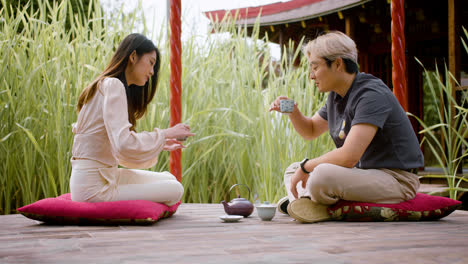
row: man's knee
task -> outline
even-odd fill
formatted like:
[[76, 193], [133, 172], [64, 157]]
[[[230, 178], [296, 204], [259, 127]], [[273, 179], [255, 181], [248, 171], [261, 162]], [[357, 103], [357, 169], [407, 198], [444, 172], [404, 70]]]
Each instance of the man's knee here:
[[314, 168], [314, 171], [310, 174], [309, 179], [307, 183], [307, 188], [315, 201], [324, 204], [332, 204], [337, 201], [336, 192], [337, 181], [339, 181], [336, 171], [336, 165], [328, 164], [320, 164]]
[[286, 172], [285, 170], [285, 174], [293, 174], [300, 166], [300, 162], [295, 162], [293, 163], [287, 167]]
[[284, 179], [289, 179], [295, 172], [300, 166], [300, 162], [296, 162], [292, 163], [290, 166], [289, 165], [285, 171], [284, 175]]
[[322, 188], [336, 181], [336, 179], [334, 179], [335, 173], [333, 173], [335, 165], [324, 163], [325, 164], [320, 164], [314, 168], [313, 172], [311, 173], [309, 177], [308, 184], [312, 189]]

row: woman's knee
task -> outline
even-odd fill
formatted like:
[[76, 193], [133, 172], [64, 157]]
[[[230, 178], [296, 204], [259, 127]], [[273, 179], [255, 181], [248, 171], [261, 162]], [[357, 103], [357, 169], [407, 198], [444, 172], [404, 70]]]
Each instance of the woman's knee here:
[[171, 188], [174, 195], [174, 199], [172, 200], [176, 200], [179, 201], [182, 197], [184, 193], [184, 188], [182, 184], [178, 181], [170, 181]]
[[174, 175], [167, 171], [164, 171], [159, 174], [163, 175], [164, 178], [168, 180], [177, 180], [177, 179]]

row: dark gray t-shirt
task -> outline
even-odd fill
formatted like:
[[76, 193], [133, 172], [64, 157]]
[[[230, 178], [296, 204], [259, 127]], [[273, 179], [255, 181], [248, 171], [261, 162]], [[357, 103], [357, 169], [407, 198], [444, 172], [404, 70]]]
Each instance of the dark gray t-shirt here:
[[344, 143], [345, 139], [353, 125], [362, 123], [366, 123], [374, 125], [378, 127], [377, 133], [364, 153], [356, 167], [365, 169], [378, 168], [387, 168], [410, 169], [422, 167], [424, 164], [424, 159], [416, 136], [408, 118], [405, 112], [390, 89], [379, 79], [369, 74], [362, 73], [358, 73], [351, 87], [344, 98], [334, 92], [330, 92], [327, 100], [325, 104], [318, 112], [321, 117], [328, 121], [329, 132], [337, 148], [341, 147]]

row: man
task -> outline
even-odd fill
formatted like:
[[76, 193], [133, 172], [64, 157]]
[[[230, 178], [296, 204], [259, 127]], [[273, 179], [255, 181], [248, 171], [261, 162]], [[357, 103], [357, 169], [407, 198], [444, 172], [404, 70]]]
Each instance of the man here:
[[[354, 201], [380, 203], [398, 203], [414, 198], [419, 187], [419, 180], [416, 174], [417, 168], [422, 167], [424, 160], [418, 141], [405, 112], [389, 88], [379, 79], [371, 75], [359, 72], [357, 62], [357, 49], [354, 41], [341, 32], [335, 31], [321, 36], [309, 42], [303, 49], [310, 63], [310, 77], [320, 92], [329, 92], [328, 98], [324, 106], [311, 118], [304, 116], [296, 104], [289, 117], [295, 129], [304, 139], [313, 140], [328, 130], [336, 146], [335, 149], [319, 157], [294, 163], [285, 170], [284, 182], [289, 196], [278, 204], [280, 211], [286, 203], [289, 215], [301, 222], [315, 222], [329, 220], [327, 208], [341, 199]], [[280, 101], [288, 98], [280, 95], [271, 105], [270, 110], [280, 111]]]

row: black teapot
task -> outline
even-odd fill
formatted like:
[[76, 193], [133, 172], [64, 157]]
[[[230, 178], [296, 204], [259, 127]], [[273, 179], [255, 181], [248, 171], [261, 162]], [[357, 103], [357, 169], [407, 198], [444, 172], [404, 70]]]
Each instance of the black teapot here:
[[[253, 212], [254, 208], [253, 204], [248, 200], [244, 198], [241, 198], [239, 194], [238, 197], [234, 199], [233, 199], [228, 203], [223, 200], [221, 203], [223, 204], [225, 212], [229, 215], [241, 215], [245, 217], [247, 217]], [[244, 186], [248, 189], [249, 193], [249, 198], [250, 196], [250, 190], [247, 185], [241, 184], [234, 184], [229, 190], [229, 197], [231, 193], [231, 192], [234, 187], [239, 185]]]

